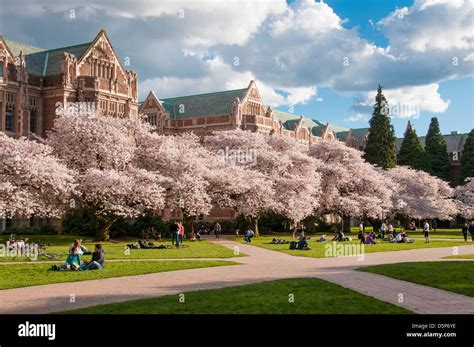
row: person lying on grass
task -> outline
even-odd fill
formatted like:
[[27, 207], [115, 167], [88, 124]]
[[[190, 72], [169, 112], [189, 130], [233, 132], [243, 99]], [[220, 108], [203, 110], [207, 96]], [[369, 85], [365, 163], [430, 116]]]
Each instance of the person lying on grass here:
[[171, 246], [162, 244], [160, 245], [156, 245], [152, 242], [138, 240], [138, 242], [135, 242], [131, 244], [127, 244], [125, 248], [132, 249], [170, 249], [173, 247]]
[[289, 241], [281, 239], [273, 238], [271, 242], [264, 243], [267, 244], [289, 244]]
[[84, 263], [80, 266], [79, 270], [100, 270], [104, 268], [105, 264], [105, 253], [102, 248], [102, 244], [96, 244], [95, 246], [95, 250], [92, 254], [92, 258], [90, 262], [88, 261], [84, 261]]
[[52, 268], [53, 271], [60, 271], [69, 270], [73, 271], [80, 270], [80, 261], [81, 255], [79, 249], [75, 247], [71, 248], [69, 253], [67, 256], [65, 264], [62, 265], [58, 267], [57, 265], [53, 264], [51, 268]]

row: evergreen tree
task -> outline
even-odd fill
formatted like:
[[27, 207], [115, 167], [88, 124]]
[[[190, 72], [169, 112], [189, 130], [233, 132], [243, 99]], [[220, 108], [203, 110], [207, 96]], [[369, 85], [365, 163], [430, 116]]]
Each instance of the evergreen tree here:
[[465, 142], [463, 152], [461, 159], [461, 183], [462, 185], [467, 177], [474, 177], [474, 129], [472, 129], [469, 134]]
[[430, 168], [427, 155], [423, 147], [420, 142], [415, 130], [414, 130], [410, 121], [409, 120], [407, 126], [398, 156], [398, 164], [408, 166], [412, 168], [417, 170], [421, 170], [429, 172]]
[[394, 130], [390, 120], [388, 103], [383, 93], [381, 84], [379, 85], [374, 106], [373, 116], [369, 122], [370, 126], [364, 158], [370, 163], [377, 165], [386, 169], [395, 167], [397, 162], [396, 153], [396, 140]]
[[451, 181], [451, 176], [449, 159], [448, 157], [447, 144], [440, 131], [439, 123], [437, 117], [432, 117], [430, 125], [425, 140], [425, 149], [428, 156], [429, 164], [430, 162], [431, 174], [432, 174], [446, 181]]

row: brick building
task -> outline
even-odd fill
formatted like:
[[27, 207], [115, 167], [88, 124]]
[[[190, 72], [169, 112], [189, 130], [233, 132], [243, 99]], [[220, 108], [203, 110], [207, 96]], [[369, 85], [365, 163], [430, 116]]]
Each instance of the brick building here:
[[159, 99], [154, 92], [150, 91], [145, 101], [140, 103], [139, 112], [145, 115], [148, 122], [156, 127], [159, 134], [173, 134], [191, 131], [200, 136], [208, 135], [216, 131], [239, 129], [261, 132], [267, 134], [276, 134], [295, 139], [301, 142], [310, 144], [322, 139], [331, 140], [337, 139], [337, 133], [350, 130], [335, 125], [308, 118], [304, 116], [280, 111], [265, 105], [261, 97], [255, 82], [251, 81], [246, 88], [202, 94]]
[[0, 130], [11, 136], [17, 137], [35, 134], [42, 137], [52, 128], [56, 109], [61, 105], [66, 105], [70, 102], [80, 102], [100, 110], [105, 115], [121, 117], [138, 117], [137, 83], [137, 74], [124, 68], [120, 62], [104, 29], [90, 42], [72, 46], [50, 49], [43, 49], [8, 39], [0, 36]]

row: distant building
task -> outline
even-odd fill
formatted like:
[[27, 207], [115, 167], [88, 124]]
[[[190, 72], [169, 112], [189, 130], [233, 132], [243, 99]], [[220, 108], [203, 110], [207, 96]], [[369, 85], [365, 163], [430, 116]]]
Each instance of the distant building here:
[[159, 99], [154, 92], [150, 91], [146, 99], [140, 103], [139, 113], [145, 115], [148, 122], [157, 128], [157, 132], [161, 134], [173, 134], [191, 131], [200, 136], [205, 136], [217, 131], [240, 129], [254, 131], [269, 134], [276, 134], [294, 139], [300, 142], [310, 144], [322, 139], [327, 140], [337, 140], [337, 133], [348, 129], [300, 115], [277, 110], [265, 105], [261, 97], [255, 82], [251, 81], [247, 88], [194, 95]]
[[[451, 133], [443, 136], [447, 144], [447, 148], [449, 160], [451, 165], [451, 172], [452, 182], [456, 185], [462, 184], [461, 183], [460, 173], [461, 169], [461, 158], [463, 154], [464, 145], [469, 134], [467, 133], [460, 133], [457, 131], [452, 131]], [[396, 143], [397, 147], [397, 153], [400, 149], [403, 139], [404, 138], [398, 138]], [[423, 137], [419, 137], [420, 143], [425, 147], [425, 136], [421, 136]]]

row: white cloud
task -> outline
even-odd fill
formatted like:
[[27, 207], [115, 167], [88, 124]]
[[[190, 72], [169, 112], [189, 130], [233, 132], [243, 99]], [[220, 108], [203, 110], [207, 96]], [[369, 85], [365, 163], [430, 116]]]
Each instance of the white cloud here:
[[350, 116], [345, 119], [347, 121], [352, 122], [361, 121], [365, 121], [369, 119], [369, 116], [366, 114], [361, 113], [357, 113], [355, 114]]
[[462, 50], [474, 48], [473, 12], [474, 8], [474, 2], [471, 0], [417, 0], [411, 8], [398, 9], [383, 19], [378, 23], [386, 34], [390, 41], [391, 45], [401, 52], [405, 51], [407, 47], [413, 51], [422, 52], [429, 50], [439, 50], [446, 51], [452, 49], [460, 49]]
[[[385, 89], [384, 94], [387, 99], [389, 104], [391, 117], [398, 118], [418, 118], [423, 111], [437, 113], [445, 112], [449, 108], [450, 100], [443, 100], [438, 90], [440, 85], [434, 83], [429, 85], [419, 86], [415, 86], [393, 89]], [[361, 101], [357, 102], [355, 109], [362, 111], [366, 114], [372, 112], [375, 98], [377, 92], [368, 92], [363, 97]]]
[[[238, 72], [233, 70], [219, 59], [207, 59], [208, 73], [204, 77], [192, 78], [161, 77], [143, 80], [139, 85], [140, 98], [144, 99], [150, 90], [154, 90], [158, 98], [164, 98], [176, 96], [203, 93], [221, 90], [240, 89], [248, 86], [250, 80], [255, 80], [255, 76], [250, 71], [242, 72]], [[317, 93], [316, 87], [310, 87], [290, 88], [269, 86], [265, 82], [256, 80], [257, 86], [265, 104], [274, 107], [289, 105], [306, 102]], [[276, 90], [284, 91], [286, 95], [277, 92]]]

